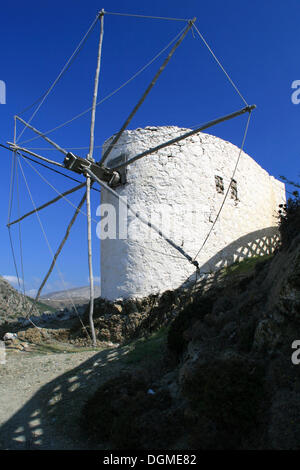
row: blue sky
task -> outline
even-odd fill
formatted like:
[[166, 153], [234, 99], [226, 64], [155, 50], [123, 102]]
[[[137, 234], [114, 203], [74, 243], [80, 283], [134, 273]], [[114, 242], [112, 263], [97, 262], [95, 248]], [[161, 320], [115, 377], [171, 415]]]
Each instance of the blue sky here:
[[[274, 2], [269, 0], [245, 2], [235, 0], [202, 2], [194, 0], [127, 1], [113, 0], [100, 2], [92, 0], [80, 1], [53, 0], [41, 2], [29, 0], [25, 2], [15, 1], [1, 6], [0, 53], [0, 79], [6, 83], [6, 104], [0, 104], [0, 143], [13, 139], [13, 117], [35, 101], [52, 83], [102, 7], [107, 11], [184, 18], [197, 17], [197, 26], [242, 92], [248, 102], [258, 105], [252, 117], [245, 149], [256, 161], [275, 177], [282, 175], [294, 180], [298, 178], [300, 149], [299, 138], [300, 106], [291, 103], [292, 81], [300, 79], [299, 64], [299, 1]], [[198, 37], [189, 34], [178, 50], [149, 97], [131, 123], [129, 128], [157, 125], [193, 126], [243, 107], [243, 103]], [[179, 22], [131, 18], [106, 15], [103, 56], [99, 91], [100, 100], [124, 82], [156, 55], [185, 25]], [[88, 108], [92, 97], [99, 28], [95, 28], [77, 58], [47, 99], [31, 123], [44, 132], [53, 128]], [[163, 60], [162, 56], [136, 79], [97, 109], [95, 146], [101, 146], [104, 140], [117, 131]], [[66, 284], [55, 270], [46, 289], [51, 290], [88, 284], [86, 225], [84, 216], [80, 215], [58, 264]], [[22, 222], [24, 273], [27, 291], [35, 290], [52, 260], [35, 215]], [[15, 276], [6, 227], [11, 158], [11, 153], [1, 149], [1, 220], [0, 229], [1, 255], [0, 274], [8, 276]], [[73, 213], [72, 206], [63, 201], [39, 213], [51, 246], [55, 250]], [[88, 146], [90, 113], [51, 134], [53, 139], [66, 148]], [[27, 164], [22, 165], [36, 205], [55, 197], [56, 193], [40, 179]], [[212, 133], [239, 145], [241, 141], [246, 117], [241, 117], [211, 129]], [[60, 192], [69, 188], [75, 184], [45, 169], [37, 168]], [[20, 174], [20, 214], [33, 207]], [[95, 276], [100, 276], [100, 248], [94, 221], [93, 236]], [[33, 148], [49, 148], [48, 144], [39, 139], [23, 145]], [[61, 162], [63, 155], [50, 150], [36, 151]], [[96, 211], [100, 195], [93, 193], [93, 217], [97, 222]], [[15, 226], [12, 231], [19, 262], [18, 230]], [[27, 129], [19, 140], [25, 141], [35, 136]], [[77, 203], [81, 195], [77, 193], [69, 197], [73, 205]], [[18, 216], [17, 195], [12, 216]], [[21, 115], [28, 120], [34, 108]], [[77, 150], [78, 155], [86, 156], [86, 150]], [[98, 147], [94, 157], [101, 155]]]

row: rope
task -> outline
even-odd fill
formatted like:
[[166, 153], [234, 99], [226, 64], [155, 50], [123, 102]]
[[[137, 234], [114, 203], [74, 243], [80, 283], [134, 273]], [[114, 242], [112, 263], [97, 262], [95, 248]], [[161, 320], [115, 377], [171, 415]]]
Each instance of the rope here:
[[168, 147], [183, 140], [196, 134], [213, 126], [234, 118], [241, 115], [251, 111], [256, 108], [256, 104], [251, 106], [245, 107], [237, 111], [213, 120], [204, 124], [198, 128], [193, 130], [189, 130], [188, 132], [170, 140], [164, 142], [156, 146], [146, 150], [136, 155], [125, 162], [119, 164], [110, 168], [113, 170], [118, 170], [121, 168], [123, 168], [144, 157], [156, 153], [160, 150]]
[[[73, 181], [81, 184], [83, 182], [79, 180], [59, 171], [52, 168], [46, 165], [31, 158], [22, 154], [21, 154], [24, 159], [29, 160], [44, 167], [45, 168], [54, 172], [69, 179]], [[99, 193], [101, 193], [102, 192], [98, 189], [93, 187], [92, 188], [90, 188]]]
[[[198, 123], [198, 124], [186, 127], [180, 128], [175, 131], [169, 132], [164, 133], [164, 136], [168, 136], [175, 135], [179, 133], [183, 130], [188, 131], [186, 130], [194, 129], [198, 127], [204, 123]], [[29, 148], [26, 150], [52, 151], [56, 151], [55, 150], [54, 148], [46, 147], [41, 147], [39, 148]], [[89, 150], [89, 147], [67, 147], [66, 150], [70, 151], [81, 150]], [[125, 141], [124, 140], [121, 144], [117, 144], [113, 147], [116, 148], [120, 148], [127, 144], [132, 144], [132, 139], [129, 140]], [[140, 142], [148, 144], [149, 142], [144, 139], [140, 138], [134, 140], [134, 143], [140, 143]], [[93, 148], [101, 149], [105, 148], [108, 144], [104, 144], [102, 145], [96, 146]], [[110, 139], [113, 137], [112, 135]]]
[[18, 284], [19, 289], [21, 290], [21, 287], [19, 275], [17, 266], [16, 259], [13, 242], [11, 234], [10, 227], [8, 227], [8, 230], [10, 245], [12, 253], [14, 266], [17, 278]]
[[[144, 66], [140, 69], [130, 78], [120, 86], [110, 93], [104, 97], [104, 98], [97, 102], [97, 106], [98, 106], [113, 96], [119, 91], [132, 81], [138, 76], [145, 70], [157, 59], [172, 45], [182, 33], [185, 28], [183, 28], [163, 49]], [[43, 133], [47, 135], [67, 125], [91, 111], [91, 107], [84, 111], [65, 122]], [[34, 137], [21, 143], [24, 144], [30, 142], [39, 138], [40, 137]]]
[[13, 151], [17, 150], [18, 152], [22, 152], [22, 151], [38, 159], [38, 160], [42, 160], [42, 161], [61, 168], [65, 169], [65, 167], [63, 164], [45, 157], [38, 154], [30, 150], [11, 143], [8, 140], [7, 144], [11, 146], [10, 147], [9, 150]]
[[[20, 114], [23, 114], [27, 110], [31, 108], [38, 102], [42, 100], [39, 105], [29, 119], [28, 123], [30, 123], [41, 107], [47, 97], [63, 75], [68, 69], [73, 61], [74, 60], [85, 43], [90, 33], [93, 29], [98, 19], [98, 14], [97, 16], [84, 36], [76, 48], [73, 53], [64, 66], [57, 77], [47, 91], [37, 100], [31, 105], [22, 111]], [[26, 128], [24, 127], [16, 140], [17, 143], [24, 132]]]
[[[21, 225], [20, 223], [18, 227], [19, 237], [20, 258], [21, 269], [22, 281], [23, 289], [23, 293], [24, 309], [25, 307], [26, 301], [25, 284], [24, 267], [23, 258], [22, 237], [21, 229]], [[20, 217], [20, 197], [19, 184], [18, 171], [16, 171], [16, 182], [17, 192], [18, 212], [18, 217]]]
[[[44, 133], [43, 133], [24, 120], [18, 116], [16, 116], [16, 120], [17, 119], [21, 122], [27, 127], [34, 131], [37, 134], [48, 142], [52, 145], [59, 151], [65, 155], [67, 155], [67, 154], [66, 150], [61, 147], [53, 141], [44, 135]], [[19, 149], [25, 151], [25, 149], [23, 148]], [[14, 145], [16, 145], [15, 142]]]
[[246, 106], [248, 106], [248, 104], [247, 102], [227, 72], [221, 63], [218, 59], [209, 45], [206, 41], [205, 39], [198, 29], [194, 23], [193, 26], [199, 36], [212, 55], [215, 60], [229, 81], [241, 98]]
[[127, 202], [127, 201], [109, 186], [101, 180], [88, 168], [86, 168], [86, 172], [96, 181], [116, 198], [123, 204], [124, 204], [131, 213], [144, 224], [151, 228], [170, 245], [178, 251], [192, 264], [198, 268], [198, 263], [179, 246], [171, 240], [158, 228], [153, 224], [147, 220], [142, 217], [139, 213], [133, 210], [131, 206]]
[[15, 178], [16, 158], [15, 152], [13, 152], [13, 156], [11, 164], [11, 175], [10, 184], [9, 197], [8, 210], [8, 214], [7, 223], [11, 222], [10, 221], [12, 209], [13, 197], [13, 190]]
[[[11, 214], [12, 210], [13, 196], [13, 190], [15, 182], [16, 162], [16, 156], [14, 151], [14, 155], [12, 159], [11, 168], [10, 192], [9, 194], [8, 215], [7, 223], [11, 222], [10, 221]], [[17, 265], [15, 251], [10, 228], [8, 225], [8, 232], [10, 245], [12, 254], [15, 271], [18, 283], [19, 290], [20, 288], [21, 290], [20, 279]]]
[[[40, 218], [38, 212], [36, 212], [36, 215], [42, 232], [50, 253], [52, 257], [52, 259], [54, 259], [54, 255], [48, 239], [44, 228]], [[28, 192], [33, 206], [36, 210], [36, 206], [34, 201], [25, 175], [22, 166], [20, 159], [18, 161], [23, 177]], [[88, 336], [89, 338], [89, 335], [83, 323], [75, 305], [72, 298], [68, 292], [68, 290], [67, 293], [68, 297], [71, 302], [74, 309], [84, 329], [85, 329]], [[67, 290], [66, 285], [64, 279], [60, 270], [57, 264], [55, 264], [57, 270], [60, 277], [61, 281], [64, 286], [65, 290]], [[36, 298], [31, 309], [36, 305], [38, 299]], [[29, 319], [31, 318], [28, 318], [31, 323], [34, 323]], [[36, 325], [35, 326], [38, 328]]]
[[41, 293], [49, 277], [52, 272], [55, 265], [58, 257], [62, 250], [65, 244], [70, 233], [71, 228], [74, 224], [80, 209], [84, 203], [86, 199], [86, 192], [80, 201], [76, 210], [68, 226], [65, 234], [54, 256], [51, 264], [49, 269], [46, 274], [40, 286], [36, 295], [35, 302], [39, 299]]
[[[75, 182], [80, 183], [82, 183], [83, 182], [66, 174], [52, 168], [47, 165], [33, 159], [25, 155], [20, 152], [18, 152], [24, 159], [29, 160], [48, 169]], [[14, 152], [12, 149], [2, 144], [0, 144], [0, 148], [1, 147], [10, 151]], [[93, 190], [98, 192], [100, 193], [101, 192], [99, 189], [92, 187]]]
[[[19, 273], [18, 271], [15, 252], [11, 233], [10, 226], [7, 224], [10, 243], [11, 251], [12, 251], [13, 261], [17, 278], [19, 290], [22, 292]], [[17, 159], [16, 152], [14, 152], [14, 157], [12, 160], [12, 164], [14, 164], [14, 169], [11, 174], [12, 176], [12, 180], [11, 189], [12, 189], [14, 185], [15, 175], [17, 175]], [[10, 220], [11, 210], [12, 197], [9, 205], [10, 205], [8, 220], [8, 224], [9, 224]], [[25, 300], [26, 296], [24, 294], [23, 301], [23, 306], [25, 310]], [[38, 328], [31, 320], [30, 321], [33, 325], [34, 326]], [[22, 279], [23, 283], [23, 290], [24, 288], [24, 279]], [[11, 196], [13, 196], [13, 193], [11, 193]], [[23, 260], [22, 262], [22, 267], [23, 265]], [[19, 235], [20, 237], [20, 233], [19, 231]], [[20, 242], [21, 244], [21, 240], [20, 238]]]
[[[38, 174], [41, 179], [48, 185], [63, 199], [74, 208], [76, 209], [77, 208], [75, 204], [72, 203], [69, 199], [64, 196], [64, 193], [62, 193], [56, 188], [37, 170], [31, 164], [25, 160], [28, 165], [34, 170], [36, 174]], [[80, 210], [80, 213], [86, 217], [87, 215], [85, 212]], [[96, 220], [92, 218], [91, 220], [96, 223], [98, 222]], [[37, 208], [35, 208], [34, 212], [38, 211], [37, 210]]]
[[200, 248], [197, 253], [193, 259], [196, 260], [196, 259], [204, 247], [208, 240], [218, 220], [226, 201], [228, 195], [231, 188], [232, 182], [236, 173], [240, 159], [244, 146], [246, 138], [248, 132], [249, 124], [251, 116], [251, 112], [250, 110], [248, 117], [243, 137], [242, 142], [238, 156], [232, 175], [229, 185], [223, 199], [222, 203], [215, 219], [209, 231]]
[[[35, 210], [33, 210], [21, 216], [19, 214], [18, 219], [17, 219], [9, 223], [9, 227], [17, 223], [19, 223], [26, 218], [36, 212]], [[45, 203], [38, 207], [37, 208], [37, 212], [53, 204], [59, 200], [63, 199], [62, 198], [61, 196], [57, 196], [57, 197]], [[80, 185], [70, 189], [64, 192], [63, 195], [65, 196], [74, 192], [84, 187], [85, 183], [80, 184]]]
[[[76, 179], [72, 178], [67, 175], [49, 167], [46, 165], [40, 162], [35, 161], [35, 160], [20, 153], [19, 154], [24, 158], [22, 159], [30, 160], [46, 168], [59, 174], [67, 177], [72, 180], [77, 182], [80, 183], [80, 181]], [[130, 241], [142, 247], [155, 253], [178, 259], [182, 259], [181, 256], [178, 256], [163, 252], [156, 250], [145, 245], [139, 244], [136, 240], [132, 240]], [[100, 193], [102, 192], [98, 189], [92, 186], [91, 190], [92, 189]], [[20, 222], [17, 220], [12, 223], [8, 222], [9, 227], [14, 223]], [[8, 149], [6, 150], [11, 150], [10, 148], [0, 144], [1, 147]], [[31, 212], [35, 214], [35, 210]], [[20, 219], [22, 220], [22, 216]], [[39, 210], [39, 208], [36, 209]], [[96, 222], [95, 219], [94, 222]]]
[[158, 70], [154, 76], [139, 100], [130, 113], [123, 124], [121, 128], [115, 136], [102, 156], [99, 163], [103, 165], [105, 161], [108, 157], [112, 150], [114, 146], [118, 141], [125, 130], [141, 106], [152, 89], [155, 85], [160, 76], [167, 66], [178, 47], [180, 46], [190, 30], [195, 20], [195, 17], [186, 27], [181, 35], [173, 46], [171, 50]]
[[[35, 305], [34, 303], [31, 304], [31, 308], [30, 308], [26, 297], [25, 280], [24, 270], [23, 255], [22, 238], [21, 229], [21, 225], [19, 222], [19, 240], [20, 254], [21, 272], [22, 276], [23, 294], [23, 307], [25, 312], [27, 308], [26, 305], [28, 304], [28, 313], [24, 316], [27, 317]], [[16, 167], [17, 194], [18, 204], [18, 217], [20, 217], [20, 195], [19, 191], [18, 172]], [[34, 327], [39, 328], [30, 318], [29, 320]]]
[[[11, 165], [11, 177], [10, 182], [9, 197], [8, 210], [8, 214], [7, 223], [11, 222], [10, 221], [12, 209], [13, 197], [13, 190], [15, 178], [16, 164], [16, 154], [14, 150]], [[16, 118], [14, 118], [14, 141], [16, 137]], [[12, 150], [3, 145], [1, 145], [1, 146], [10, 150]]]
[[[11, 171], [10, 188], [9, 193], [8, 214], [7, 223], [11, 222], [10, 221], [12, 211], [13, 197], [14, 192], [13, 191], [15, 182], [16, 166], [16, 154], [17, 153], [13, 152], [13, 156], [11, 164]], [[10, 245], [13, 259], [13, 262], [17, 279], [19, 289], [21, 289], [20, 280], [17, 264], [13, 241], [9, 225], [8, 228], [8, 232]], [[14, 138], [15, 140], [16, 132], [16, 120], [14, 120]]]
[[105, 11], [105, 14], [110, 15], [120, 16], [131, 17], [143, 18], [152, 19], [164, 20], [173, 21], [186, 22], [190, 21], [190, 19], [186, 19], [169, 17], [150, 16], [137, 14], [132, 14], [113, 12], [109, 12]]

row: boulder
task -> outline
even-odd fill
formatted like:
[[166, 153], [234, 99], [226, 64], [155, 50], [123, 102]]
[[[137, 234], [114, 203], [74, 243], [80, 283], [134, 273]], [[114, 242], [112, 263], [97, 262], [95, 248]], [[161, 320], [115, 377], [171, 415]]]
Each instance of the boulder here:
[[17, 334], [8, 332], [3, 336], [3, 340], [6, 342], [7, 341], [13, 341], [17, 339]]

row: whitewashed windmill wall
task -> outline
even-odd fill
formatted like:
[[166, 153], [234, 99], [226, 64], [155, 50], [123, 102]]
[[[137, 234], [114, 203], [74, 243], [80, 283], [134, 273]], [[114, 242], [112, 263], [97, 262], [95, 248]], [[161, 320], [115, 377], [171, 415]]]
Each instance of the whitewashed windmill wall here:
[[[126, 170], [127, 184], [116, 189], [136, 210], [156, 224], [191, 256], [195, 256], [212, 225], [224, 197], [222, 186], [226, 192], [240, 150], [235, 145], [208, 134], [200, 133], [181, 142], [139, 160], [128, 166]], [[101, 199], [102, 209], [102, 223], [97, 226], [98, 235], [106, 229], [114, 236], [113, 215], [110, 207], [115, 207], [117, 218], [117, 239], [106, 238], [101, 240], [101, 296], [110, 300], [121, 298], [140, 297], [178, 287], [195, 273], [195, 267], [152, 230], [123, 210], [119, 215], [119, 203], [114, 196], [102, 189]], [[216, 225], [204, 248], [197, 259], [202, 272], [214, 271], [226, 263], [249, 256], [271, 252], [274, 248], [273, 243], [277, 238], [276, 217], [279, 204], [285, 201], [285, 185], [272, 177], [243, 151], [235, 178], [236, 188], [231, 191]], [[128, 159], [143, 151], [188, 131], [175, 127], [147, 127], [131, 131], [125, 131], [106, 163], [109, 168], [112, 160], [124, 153]], [[161, 216], [164, 220], [160, 226]]]

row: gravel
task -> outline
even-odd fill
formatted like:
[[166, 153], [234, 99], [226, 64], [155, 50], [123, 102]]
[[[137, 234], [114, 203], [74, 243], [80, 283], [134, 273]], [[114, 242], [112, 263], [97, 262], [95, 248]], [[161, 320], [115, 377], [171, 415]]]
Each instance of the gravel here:
[[103, 443], [89, 442], [80, 430], [79, 421], [82, 406], [85, 400], [105, 381], [130, 367], [122, 361], [122, 357], [126, 354], [127, 348], [109, 348], [101, 351], [84, 351], [73, 353], [62, 353], [42, 354], [34, 352], [8, 352], [5, 364], [0, 365], [0, 449], [101, 449], [105, 448]]

